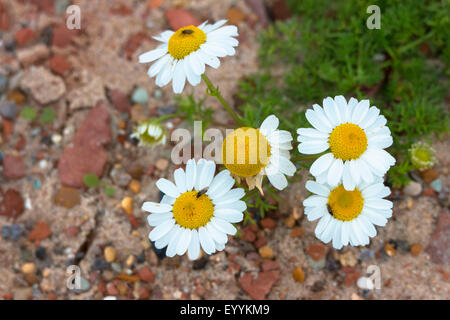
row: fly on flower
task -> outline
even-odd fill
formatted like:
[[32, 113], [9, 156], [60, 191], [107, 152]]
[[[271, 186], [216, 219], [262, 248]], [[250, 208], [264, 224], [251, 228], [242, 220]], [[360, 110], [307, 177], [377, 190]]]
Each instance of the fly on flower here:
[[224, 249], [228, 239], [228, 235], [234, 235], [237, 231], [232, 223], [237, 223], [243, 220], [243, 212], [247, 208], [245, 202], [240, 200], [245, 194], [243, 189], [239, 188], [232, 189], [235, 182], [227, 169], [214, 176], [216, 167], [214, 162], [203, 159], [196, 162], [192, 159], [186, 163], [186, 171], [180, 168], [174, 171], [175, 184], [168, 180], [162, 178], [157, 181], [156, 186], [165, 194], [160, 203], [148, 202], [143, 203], [142, 209], [151, 213], [147, 219], [150, 226], [156, 227], [149, 234], [150, 241], [155, 241], [155, 247], [159, 249], [167, 247], [166, 254], [169, 258], [178, 255], [183, 255], [187, 251], [190, 259], [194, 260], [198, 258], [201, 247], [205, 253], [210, 254]]
[[290, 160], [290, 155], [292, 136], [288, 131], [278, 130], [279, 121], [276, 116], [270, 114], [263, 122], [259, 129], [244, 127], [237, 129], [228, 134], [222, 144], [222, 158], [225, 166], [238, 180], [245, 179], [251, 191], [256, 186], [262, 194], [262, 180], [265, 174], [273, 186], [279, 190], [286, 188], [288, 184], [285, 175], [289, 176], [293, 176], [297, 169]]
[[313, 110], [307, 110], [306, 117], [314, 128], [301, 128], [297, 130], [299, 144], [298, 149], [300, 153], [309, 154], [317, 154], [329, 150], [326, 154], [322, 155], [312, 164], [310, 171], [319, 183], [326, 183], [335, 186], [342, 180], [345, 189], [351, 191], [362, 181], [372, 183], [377, 176], [381, 178], [395, 163], [395, 159], [388, 153], [384, 149], [392, 145], [393, 141], [390, 130], [386, 125], [386, 118], [380, 114], [380, 110], [374, 106], [370, 107], [370, 100], [359, 101], [352, 97], [347, 104], [344, 96], [337, 96], [333, 99], [329, 97], [323, 100], [323, 109], [318, 104], [313, 105]]
[[173, 92], [177, 94], [182, 93], [186, 79], [193, 86], [198, 85], [201, 80], [201, 76], [205, 71], [205, 64], [217, 69], [220, 65], [219, 57], [232, 56], [236, 53], [234, 47], [238, 46], [239, 42], [234, 37], [238, 36], [238, 31], [236, 26], [229, 25], [223, 26], [228, 20], [221, 20], [213, 24], [203, 23], [197, 27], [192, 25], [180, 28], [176, 32], [168, 30], [153, 38], [163, 43], [153, 50], [139, 55], [139, 63], [148, 63], [158, 60], [148, 69], [148, 74], [151, 78], [156, 76], [156, 85], [162, 87], [168, 84], [172, 80]]
[[339, 249], [349, 244], [353, 246], [363, 246], [369, 244], [369, 238], [376, 236], [377, 232], [374, 225], [381, 226], [385, 226], [388, 218], [392, 217], [392, 209], [393, 205], [391, 201], [382, 199], [390, 194], [390, 189], [383, 185], [382, 178], [378, 178], [372, 183], [361, 182], [355, 186], [354, 190], [350, 191], [346, 190], [341, 183], [337, 186], [332, 186], [326, 183], [320, 183], [313, 181], [308, 181], [305, 188], [314, 194], [304, 200], [303, 203], [308, 220], [313, 221], [320, 218], [315, 230], [316, 237], [325, 243], [332, 242], [334, 248]]

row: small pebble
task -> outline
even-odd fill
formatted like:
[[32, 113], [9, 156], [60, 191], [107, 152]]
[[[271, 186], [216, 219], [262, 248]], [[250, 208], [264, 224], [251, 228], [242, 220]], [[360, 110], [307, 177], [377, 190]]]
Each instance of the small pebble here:
[[106, 261], [110, 263], [114, 261], [116, 257], [116, 250], [115, 248], [111, 246], [107, 246], [104, 250], [104, 256]]
[[140, 182], [136, 180], [132, 180], [129, 185], [129, 189], [136, 194], [138, 194], [140, 191]]
[[4, 117], [8, 119], [14, 119], [18, 113], [19, 111], [17, 106], [16, 103], [15, 103], [11, 101], [0, 101], [0, 114]]
[[135, 262], [135, 256], [133, 255], [129, 255], [125, 262], [127, 266], [132, 266]]
[[294, 280], [297, 282], [303, 283], [305, 279], [305, 276], [303, 271], [301, 267], [296, 267], [292, 273]]
[[90, 288], [90, 284], [88, 280], [82, 277], [80, 279], [80, 291], [84, 292], [89, 290]]
[[129, 197], [125, 197], [121, 202], [121, 205], [123, 209], [124, 209], [127, 214], [132, 214], [133, 212], [133, 198]]
[[416, 256], [420, 254], [422, 250], [422, 246], [418, 244], [414, 244], [412, 245], [411, 246], [411, 247], [410, 251], [413, 256]]
[[122, 267], [121, 267], [120, 263], [114, 262], [112, 264], [111, 262], [111, 267], [114, 272], [119, 273], [122, 271]]
[[46, 250], [44, 247], [39, 246], [36, 250], [35, 253], [36, 257], [40, 260], [45, 260], [47, 255]]
[[18, 224], [13, 224], [10, 226], [3, 226], [2, 229], [2, 237], [5, 239], [10, 239], [16, 241], [19, 239], [22, 234], [24, 230], [22, 226]]
[[110, 265], [109, 264], [107, 261], [101, 258], [96, 258], [98, 259], [95, 259], [91, 268], [95, 271], [96, 270], [103, 270], [108, 269]]
[[347, 251], [346, 253], [342, 254], [339, 255], [339, 260], [342, 266], [345, 267], [347, 266], [352, 267], [356, 265], [357, 264], [357, 260], [355, 256], [352, 251]]
[[53, 144], [58, 145], [59, 145], [62, 140], [62, 136], [59, 134], [53, 134], [51, 137], [51, 139], [53, 143]]
[[438, 193], [440, 193], [442, 190], [442, 182], [440, 178], [439, 178], [435, 180], [430, 183], [430, 186]]
[[31, 274], [35, 272], [36, 268], [35, 269], [35, 264], [31, 262], [30, 262], [22, 265], [21, 269], [24, 274]]
[[135, 89], [132, 95], [132, 101], [137, 104], [144, 105], [146, 105], [148, 101], [149, 97], [148, 93], [145, 88], [140, 87], [140, 88]]
[[161, 171], [165, 171], [167, 169], [169, 165], [169, 161], [167, 159], [161, 158], [157, 160], [155, 164], [156, 168]]
[[262, 258], [267, 259], [272, 259], [274, 257], [274, 253], [272, 249], [268, 246], [264, 246], [260, 248], [259, 249], [259, 253]]
[[0, 94], [1, 94], [5, 93], [8, 87], [8, 78], [3, 76], [0, 76]]
[[158, 89], [157, 88], [154, 92], [154, 96], [157, 100], [158, 99], [162, 97], [162, 91]]
[[422, 191], [422, 187], [420, 183], [414, 181], [410, 181], [407, 186], [406, 185], [403, 189], [404, 194], [410, 196], [419, 196]]
[[395, 255], [396, 251], [396, 250], [391, 244], [387, 243], [386, 245], [385, 243], [384, 250], [387, 256], [391, 257]]
[[293, 228], [296, 222], [296, 220], [292, 217], [294, 216], [290, 216], [288, 217], [284, 220], [285, 224], [288, 228]]
[[374, 288], [374, 284], [372, 280], [370, 278], [366, 277], [360, 277], [357, 281], [357, 286], [362, 289], [365, 290], [373, 290]]

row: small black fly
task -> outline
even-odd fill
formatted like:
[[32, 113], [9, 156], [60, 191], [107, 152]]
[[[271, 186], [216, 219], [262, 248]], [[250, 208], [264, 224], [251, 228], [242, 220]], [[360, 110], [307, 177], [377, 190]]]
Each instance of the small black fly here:
[[207, 187], [203, 189], [198, 192], [196, 196], [197, 200], [199, 198], [208, 191], [208, 188]]
[[182, 34], [191, 34], [195, 31], [188, 29], [186, 29], [182, 31]]

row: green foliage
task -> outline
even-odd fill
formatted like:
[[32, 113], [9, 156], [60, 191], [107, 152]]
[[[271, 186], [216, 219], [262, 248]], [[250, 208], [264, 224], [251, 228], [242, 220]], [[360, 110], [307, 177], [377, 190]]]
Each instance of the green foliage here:
[[45, 108], [40, 116], [39, 120], [41, 124], [49, 124], [53, 122], [56, 117], [56, 115], [55, 111], [51, 108]]
[[115, 193], [115, 189], [113, 187], [109, 186], [105, 186], [104, 189], [105, 194], [109, 197], [114, 197]]
[[34, 108], [30, 107], [24, 107], [20, 112], [20, 116], [25, 119], [29, 121], [33, 121], [36, 118], [37, 114], [36, 110]]
[[86, 187], [90, 188], [94, 188], [98, 186], [99, 184], [99, 178], [94, 174], [91, 173], [84, 175], [83, 179], [83, 183], [84, 183]]
[[290, 0], [289, 4], [294, 15], [291, 19], [275, 23], [260, 34], [259, 40], [261, 45], [259, 53], [261, 70], [240, 82], [240, 91], [238, 95], [244, 102], [240, 107], [248, 126], [258, 126], [271, 112], [279, 116], [281, 128], [290, 131], [295, 138], [297, 128], [309, 126], [304, 117], [304, 111], [314, 103], [322, 104], [324, 97], [342, 95], [359, 99], [370, 99], [372, 105], [376, 105], [386, 117], [394, 139], [394, 144], [389, 150], [397, 160], [397, 165], [389, 171], [389, 181], [398, 188], [408, 182], [408, 173], [412, 168], [407, 156], [407, 149], [417, 140], [448, 131], [448, 111], [445, 106], [445, 98], [447, 94], [450, 58], [450, 1], [381, 0], [376, 3], [381, 8], [381, 29], [368, 30], [366, 20], [371, 14], [366, 12], [368, 6], [375, 3], [371, 1], [352, 0], [346, 1], [320, 0]]
[[178, 111], [184, 115], [185, 119], [192, 123], [197, 120], [203, 122], [202, 128], [206, 129], [207, 128], [212, 119], [213, 110], [209, 108], [204, 105], [206, 98], [196, 101], [193, 94], [186, 97], [178, 96], [177, 95], [176, 100], [178, 108]]

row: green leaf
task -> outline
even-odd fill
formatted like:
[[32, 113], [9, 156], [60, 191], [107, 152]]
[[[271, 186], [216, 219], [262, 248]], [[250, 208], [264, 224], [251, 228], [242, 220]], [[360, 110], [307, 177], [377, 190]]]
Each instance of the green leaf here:
[[33, 121], [36, 118], [37, 114], [36, 110], [34, 108], [30, 107], [25, 107], [21, 110], [20, 115], [21, 117], [29, 121]]
[[84, 184], [88, 187], [90, 188], [93, 187], [97, 187], [99, 184], [99, 178], [94, 174], [90, 173], [85, 175], [84, 174], [83, 180]]
[[104, 189], [105, 194], [109, 197], [113, 197], [115, 194], [115, 189], [113, 187], [109, 186], [105, 186]]
[[56, 115], [55, 111], [51, 108], [45, 108], [42, 113], [40, 117], [40, 123], [43, 124], [49, 124], [53, 122], [56, 116]]

